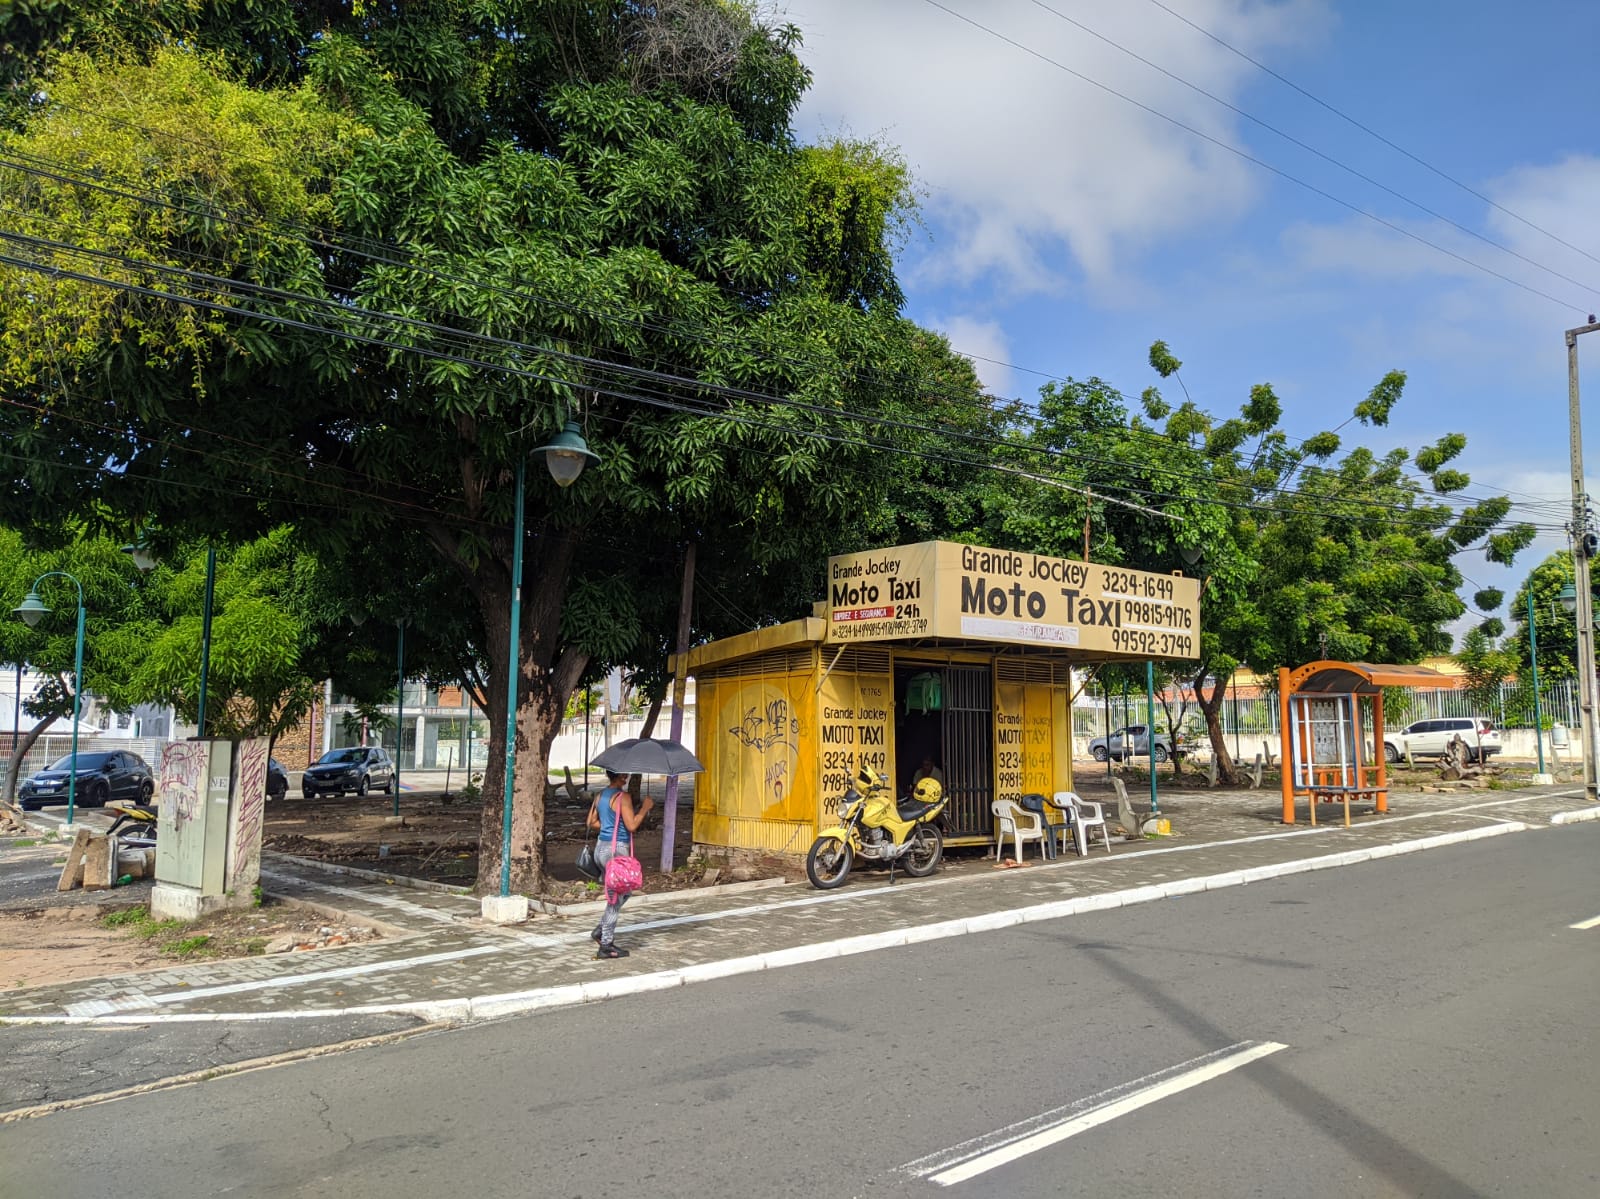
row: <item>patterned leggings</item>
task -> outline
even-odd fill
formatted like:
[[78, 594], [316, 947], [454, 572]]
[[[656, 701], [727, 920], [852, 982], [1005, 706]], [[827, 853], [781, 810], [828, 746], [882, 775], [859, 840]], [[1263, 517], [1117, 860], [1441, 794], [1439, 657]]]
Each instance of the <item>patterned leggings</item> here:
[[[612, 944], [621, 908], [630, 896], [623, 895], [608, 901], [597, 929], [599, 943], [604, 946]], [[605, 866], [616, 852], [631, 853], [631, 845], [619, 840], [615, 849], [610, 841], [605, 841], [596, 846], [595, 856], [603, 872]]]

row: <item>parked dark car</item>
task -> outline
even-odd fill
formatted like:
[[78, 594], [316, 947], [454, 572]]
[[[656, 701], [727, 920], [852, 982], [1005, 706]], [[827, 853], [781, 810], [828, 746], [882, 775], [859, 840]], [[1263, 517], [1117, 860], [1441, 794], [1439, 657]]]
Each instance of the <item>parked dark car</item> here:
[[288, 786], [288, 779], [286, 771], [276, 759], [269, 758], [269, 762], [266, 786], [266, 798], [271, 801], [281, 801], [286, 797]]
[[19, 804], [25, 809], [37, 809], [49, 804], [66, 804], [69, 792], [69, 779], [76, 772], [76, 804], [85, 807], [100, 807], [113, 800], [147, 803], [153, 795], [155, 786], [152, 769], [138, 754], [125, 751], [96, 751], [67, 755], [24, 781], [18, 791]]
[[303, 772], [302, 779], [302, 793], [308, 799], [321, 795], [343, 795], [347, 793], [364, 796], [371, 787], [388, 793], [394, 785], [393, 764], [383, 749], [375, 747], [349, 747], [329, 751]]

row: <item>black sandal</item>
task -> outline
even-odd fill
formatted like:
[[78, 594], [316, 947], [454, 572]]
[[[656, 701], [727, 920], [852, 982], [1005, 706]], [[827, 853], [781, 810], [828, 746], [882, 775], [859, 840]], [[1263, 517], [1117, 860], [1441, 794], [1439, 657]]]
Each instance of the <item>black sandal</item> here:
[[612, 944], [601, 944], [595, 955], [596, 959], [615, 959], [628, 956], [628, 951]]

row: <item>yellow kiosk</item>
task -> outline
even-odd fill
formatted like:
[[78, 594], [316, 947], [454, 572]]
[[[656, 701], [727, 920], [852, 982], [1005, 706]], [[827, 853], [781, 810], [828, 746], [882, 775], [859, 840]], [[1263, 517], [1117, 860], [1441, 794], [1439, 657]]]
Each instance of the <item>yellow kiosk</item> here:
[[921, 769], [937, 769], [949, 797], [946, 844], [979, 844], [994, 839], [991, 801], [1072, 788], [1072, 667], [1108, 661], [1199, 657], [1199, 585], [1196, 579], [947, 542], [929, 542], [832, 557], [828, 563], [828, 598], [808, 617], [699, 646], [686, 656], [686, 671], [696, 679], [696, 751], [706, 771], [697, 777], [693, 837], [698, 849], [804, 854], [862, 763], [884, 773], [903, 794]]

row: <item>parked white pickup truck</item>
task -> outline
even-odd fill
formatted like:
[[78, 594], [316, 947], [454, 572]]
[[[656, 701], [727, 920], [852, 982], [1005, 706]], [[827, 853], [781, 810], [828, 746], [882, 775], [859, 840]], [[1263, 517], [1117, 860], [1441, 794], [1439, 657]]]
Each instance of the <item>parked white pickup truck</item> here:
[[[1146, 725], [1141, 724], [1123, 727], [1112, 732], [1109, 738], [1099, 737], [1090, 740], [1088, 748], [1096, 761], [1104, 762], [1109, 759], [1120, 761], [1129, 756], [1137, 760], [1151, 755]], [[1169, 734], [1157, 732], [1152, 757], [1159, 764], [1173, 757], [1181, 757], [1189, 751], [1181, 742], [1175, 745]]]

